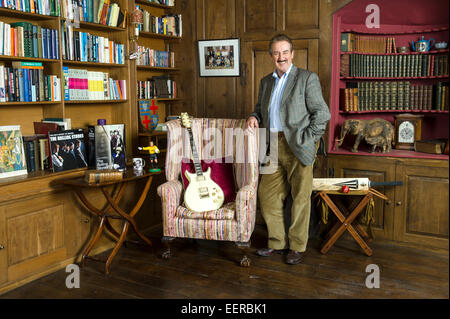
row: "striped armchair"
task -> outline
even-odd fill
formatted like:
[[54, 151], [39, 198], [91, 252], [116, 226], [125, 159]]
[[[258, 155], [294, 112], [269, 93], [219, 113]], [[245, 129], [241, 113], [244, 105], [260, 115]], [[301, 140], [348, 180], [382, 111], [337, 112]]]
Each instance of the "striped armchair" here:
[[191, 125], [195, 145], [200, 160], [228, 157], [232, 156], [236, 191], [236, 200], [223, 206], [219, 210], [200, 213], [190, 212], [183, 204], [183, 188], [181, 178], [181, 162], [183, 158], [193, 159], [187, 129], [182, 128], [179, 120], [167, 121], [168, 133], [168, 141], [165, 168], [167, 182], [159, 186], [157, 191], [162, 201], [163, 236], [162, 241], [166, 247], [162, 257], [166, 259], [171, 257], [170, 242], [176, 238], [187, 238], [229, 241], [235, 242], [242, 254], [240, 265], [246, 267], [250, 266], [247, 250], [250, 246], [250, 238], [254, 229], [257, 200], [258, 168], [258, 130], [250, 131], [244, 129], [246, 120], [226, 119], [193, 118]]

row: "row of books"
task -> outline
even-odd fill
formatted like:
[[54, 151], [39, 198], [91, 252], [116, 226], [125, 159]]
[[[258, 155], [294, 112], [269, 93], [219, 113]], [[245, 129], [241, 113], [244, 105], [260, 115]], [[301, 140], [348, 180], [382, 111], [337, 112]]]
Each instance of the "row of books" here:
[[151, 13], [143, 9], [140, 9], [139, 5], [134, 6], [143, 13], [143, 24], [138, 26], [140, 31], [157, 33], [158, 34], [168, 35], [182, 37], [182, 18], [180, 14], [165, 15], [161, 17], [152, 15]]
[[397, 53], [396, 45], [394, 37], [367, 36], [354, 35], [356, 34], [345, 32], [347, 33], [341, 33], [341, 52], [348, 52], [371, 53]]
[[121, 170], [126, 169], [125, 124], [119, 124], [89, 126], [86, 134], [84, 129], [80, 128], [71, 129], [58, 124], [58, 119], [33, 122], [35, 134], [22, 136], [19, 126], [0, 126], [0, 147], [8, 154], [15, 154], [10, 157], [4, 156], [0, 157], [0, 178], [29, 173], [40, 170], [51, 169], [55, 172], [63, 171], [86, 167], [98, 169], [112, 169]]
[[435, 85], [411, 85], [411, 83], [406, 81], [394, 82], [379, 82], [352, 82], [348, 83], [346, 88], [341, 89], [341, 105], [343, 111], [393, 110], [448, 110], [448, 82], [439, 82]]
[[13, 61], [11, 67], [0, 66], [0, 102], [29, 102], [52, 101], [61, 101], [60, 91], [61, 87], [60, 79], [55, 75], [44, 75], [44, 68], [41, 62], [28, 62]]
[[48, 130], [44, 129], [48, 127], [55, 131], [58, 129], [66, 129], [67, 125], [60, 125], [61, 122], [50, 119], [45, 119], [40, 122], [34, 122], [35, 134], [32, 135], [22, 136], [19, 125], [4, 126], [0, 126], [0, 147], [6, 156], [0, 156], [0, 178], [14, 176], [24, 174], [35, 171], [48, 169], [51, 167], [50, 150], [48, 140]]
[[138, 81], [137, 94], [138, 99], [166, 98], [177, 98], [176, 89], [176, 83], [175, 81], [164, 76], [159, 77], [153, 77], [152, 79], [145, 81]]
[[120, 100], [127, 99], [126, 80], [115, 80], [110, 77], [108, 73], [94, 71], [90, 71], [82, 69], [71, 69], [65, 66], [63, 67], [64, 79], [64, 99], [67, 101], [74, 100], [78, 101], [83, 100]]
[[35, 171], [49, 169], [50, 165], [49, 151], [48, 136], [44, 134], [35, 134], [31, 135], [23, 136], [23, 143], [25, 155], [26, 167], [28, 174]]
[[71, 25], [66, 23], [66, 21], [62, 21], [62, 25], [63, 35], [62, 39], [63, 49], [62, 51], [63, 59], [86, 62], [112, 63], [119, 64], [124, 64], [125, 62], [126, 49], [124, 44], [117, 43], [105, 37], [95, 35], [85, 32], [75, 31]]
[[60, 7], [60, 0], [0, 0], [0, 8], [7, 8], [24, 12], [34, 13], [43, 15], [58, 16], [60, 15], [61, 8]]
[[161, 51], [144, 47], [145, 46], [138, 46], [138, 57], [136, 60], [136, 64], [139, 66], [147, 66], [158, 67], [175, 68], [175, 53], [170, 51]]
[[118, 3], [107, 0], [62, 0], [61, 3], [62, 8], [61, 13], [62, 17], [66, 19], [83, 22], [98, 23], [104, 25], [116, 27], [120, 26], [121, 28], [125, 24], [126, 18], [126, 10], [121, 10], [121, 9]]
[[27, 57], [50, 59], [59, 59], [59, 31], [55, 29], [44, 28], [39, 25], [34, 25], [29, 22], [23, 22], [7, 23], [0, 20], [0, 55]]
[[350, 54], [350, 55], [341, 55], [340, 73], [342, 77], [366, 77], [370, 78], [375, 77], [417, 77], [440, 76], [448, 76], [449, 72], [448, 67], [448, 55], [421, 55], [417, 54], [413, 55], [372, 55]]

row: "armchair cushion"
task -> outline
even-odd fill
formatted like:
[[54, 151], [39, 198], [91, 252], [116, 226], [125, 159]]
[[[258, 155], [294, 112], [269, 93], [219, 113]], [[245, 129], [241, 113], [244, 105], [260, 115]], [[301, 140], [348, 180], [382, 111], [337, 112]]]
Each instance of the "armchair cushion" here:
[[235, 216], [235, 211], [236, 207], [235, 202], [230, 202], [224, 205], [220, 208], [216, 210], [209, 211], [203, 212], [194, 212], [183, 206], [178, 206], [176, 212], [176, 216], [182, 218], [196, 219], [215, 220], [233, 220]]
[[[231, 202], [234, 202], [236, 198], [236, 191], [234, 175], [233, 170], [233, 164], [231, 161], [227, 161], [225, 157], [220, 159], [208, 160], [201, 160], [202, 171], [206, 171], [210, 166], [211, 170], [211, 178], [214, 182], [218, 184], [224, 193], [224, 205]], [[182, 162], [181, 167], [181, 174], [183, 181], [184, 191], [188, 187], [189, 183], [184, 173], [187, 170], [190, 174], [195, 172], [193, 161], [185, 158]]]

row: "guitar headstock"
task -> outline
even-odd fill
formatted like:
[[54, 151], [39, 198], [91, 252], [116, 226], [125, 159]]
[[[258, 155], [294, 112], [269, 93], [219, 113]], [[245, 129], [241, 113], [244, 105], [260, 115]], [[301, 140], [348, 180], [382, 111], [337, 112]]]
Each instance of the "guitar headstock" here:
[[185, 113], [181, 113], [180, 120], [181, 118], [181, 123], [184, 127], [189, 128], [191, 127], [191, 120], [188, 114], [189, 113], [183, 112]]

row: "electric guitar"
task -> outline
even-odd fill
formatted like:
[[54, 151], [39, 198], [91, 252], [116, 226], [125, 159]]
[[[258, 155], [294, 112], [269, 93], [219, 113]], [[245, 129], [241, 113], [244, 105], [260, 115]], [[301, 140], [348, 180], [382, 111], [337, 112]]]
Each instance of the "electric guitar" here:
[[213, 181], [210, 176], [211, 174], [211, 168], [209, 167], [207, 171], [203, 173], [196, 148], [193, 137], [191, 126], [191, 121], [187, 113], [181, 113], [181, 123], [187, 130], [189, 134], [191, 149], [192, 150], [195, 173], [190, 173], [186, 170], [184, 174], [188, 180], [189, 184], [184, 194], [184, 198], [185, 206], [190, 210], [196, 212], [201, 212], [215, 210], [221, 207], [224, 201], [224, 194], [220, 186]]

